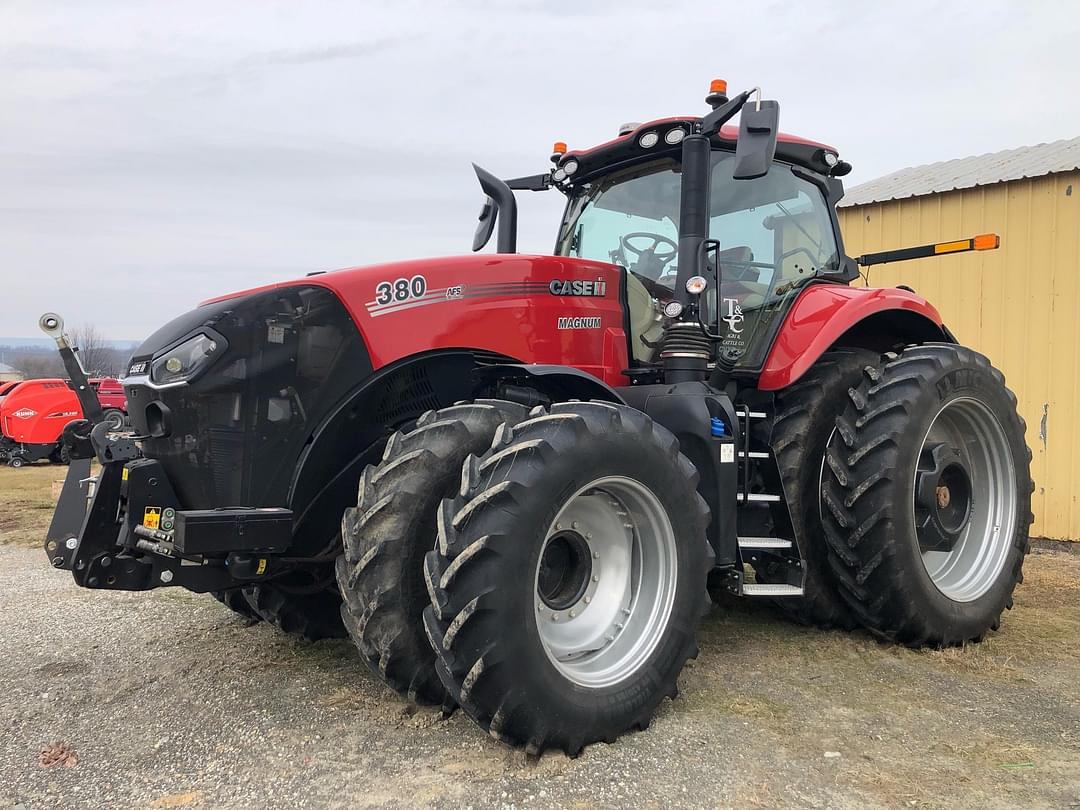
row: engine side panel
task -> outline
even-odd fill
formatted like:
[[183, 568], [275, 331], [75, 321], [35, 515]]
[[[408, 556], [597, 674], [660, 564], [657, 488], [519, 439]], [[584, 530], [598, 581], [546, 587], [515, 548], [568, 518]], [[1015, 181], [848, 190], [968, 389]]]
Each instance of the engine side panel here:
[[858, 288], [835, 284], [814, 284], [805, 288], [786, 316], [767, 358], [758, 381], [758, 387], [763, 390], [777, 390], [792, 384], [808, 370], [820, 356], [848, 331], [870, 316], [891, 310], [909, 313], [924, 319], [945, 335], [941, 316], [931, 304], [913, 293], [897, 288]]

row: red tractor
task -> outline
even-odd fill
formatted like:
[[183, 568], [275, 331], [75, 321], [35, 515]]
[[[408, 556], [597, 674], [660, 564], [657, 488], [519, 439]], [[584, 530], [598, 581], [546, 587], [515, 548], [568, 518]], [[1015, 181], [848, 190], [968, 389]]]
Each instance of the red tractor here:
[[[1020, 576], [1031, 521], [1029, 455], [1014, 398], [988, 359], [956, 343], [935, 308], [910, 290], [850, 288], [864, 264], [997, 246], [993, 236], [853, 258], [846, 257], [834, 210], [849, 166], [829, 146], [778, 133], [778, 105], [715, 84], [708, 98], [712, 112], [625, 127], [611, 142], [576, 152], [557, 144], [550, 171], [505, 182], [476, 168], [486, 198], [473, 248], [480, 250], [497, 229], [498, 254], [405, 262], [315, 275], [213, 299], [157, 330], [133, 355], [124, 384], [136, 437], [108, 436], [91, 391], [80, 387], [87, 419], [65, 432], [74, 464], [45, 544], [49, 559], [86, 588], [138, 590], [167, 586], [212, 593], [237, 611], [312, 640], [349, 634], [374, 674], [414, 702], [459, 707], [483, 729], [534, 754], [553, 746], [575, 755], [586, 744], [645, 726], [697, 648], [695, 632], [713, 591], [770, 599], [799, 622], [867, 629], [902, 644], [940, 646], [975, 641], [997, 627]], [[517, 255], [515, 190], [556, 191], [568, 198], [553, 255]], [[56, 340], [73, 380], [80, 373], [56, 315], [45, 315], [41, 327]], [[103, 464], [89, 508], [79, 484], [93, 455]]]

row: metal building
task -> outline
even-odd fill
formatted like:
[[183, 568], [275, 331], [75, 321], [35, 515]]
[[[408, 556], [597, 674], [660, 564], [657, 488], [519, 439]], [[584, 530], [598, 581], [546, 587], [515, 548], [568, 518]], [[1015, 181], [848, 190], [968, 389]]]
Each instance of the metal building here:
[[1080, 138], [905, 169], [850, 189], [840, 206], [840, 222], [848, 255], [961, 238], [992, 231], [1002, 236], [1000, 249], [867, 268], [872, 286], [908, 285], [935, 305], [958, 340], [986, 354], [1006, 375], [1007, 384], [1017, 395], [1033, 456], [1032, 471], [1035, 482], [1033, 536], [1080, 541]]

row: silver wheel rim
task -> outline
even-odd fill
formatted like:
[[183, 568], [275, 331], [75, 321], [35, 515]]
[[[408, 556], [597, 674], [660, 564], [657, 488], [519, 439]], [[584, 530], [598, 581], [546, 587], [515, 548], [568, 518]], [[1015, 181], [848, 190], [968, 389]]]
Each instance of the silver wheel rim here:
[[[1007, 437], [1000, 423], [984, 403], [970, 398], [957, 398], [946, 403], [934, 418], [920, 447], [920, 458], [935, 445], [946, 445], [968, 472], [969, 495], [966, 522], [949, 551], [921, 549], [922, 563], [934, 584], [947, 598], [957, 602], [970, 602], [984, 595], [998, 580], [1008, 558], [1014, 535], [1017, 516], [1017, 502], [1014, 461]], [[939, 502], [949, 503], [950, 494], [946, 486]], [[918, 515], [919, 507], [913, 503], [913, 515]], [[917, 492], [919, 476], [918, 469], [915, 476]]]
[[656, 496], [638, 480], [612, 475], [592, 481], [568, 499], [548, 529], [533, 580], [533, 595], [539, 636], [548, 658], [563, 676], [582, 687], [599, 688], [617, 684], [637, 672], [651, 656], [667, 628], [675, 598], [677, 565], [676, 539], [667, 513]]

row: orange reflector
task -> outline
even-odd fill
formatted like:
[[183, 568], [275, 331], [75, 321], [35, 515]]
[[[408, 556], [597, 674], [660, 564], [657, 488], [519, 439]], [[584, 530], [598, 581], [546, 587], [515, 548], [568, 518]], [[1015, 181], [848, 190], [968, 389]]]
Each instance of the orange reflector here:
[[1000, 247], [1000, 239], [999, 235], [993, 233], [976, 235], [973, 240], [973, 250], [992, 250]]
[[710, 93], [727, 94], [727, 84], [726, 80], [720, 79], [713, 79], [710, 84]]
[[970, 250], [971, 242], [967, 239], [950, 242], [940, 243], [934, 244], [934, 253], [939, 254]]
[[554, 142], [552, 150], [554, 154], [565, 154], [567, 151], [567, 144], [563, 142]]

